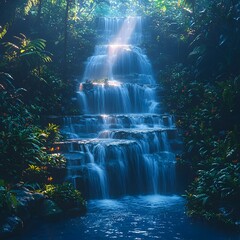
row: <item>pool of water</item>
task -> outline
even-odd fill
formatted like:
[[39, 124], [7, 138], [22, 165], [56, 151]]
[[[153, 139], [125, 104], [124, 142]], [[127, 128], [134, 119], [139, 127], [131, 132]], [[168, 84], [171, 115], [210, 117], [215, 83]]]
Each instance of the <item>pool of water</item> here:
[[182, 240], [240, 240], [239, 234], [224, 230], [220, 227], [214, 226], [210, 226], [204, 223], [194, 221], [187, 217], [184, 212], [185, 208], [185, 201], [182, 197], [174, 196], [150, 195], [152, 196], [139, 196], [135, 197], [131, 196], [119, 199], [97, 200], [91, 200], [88, 204], [88, 212], [86, 216], [60, 220], [53, 222], [36, 223], [28, 227], [23, 234], [13, 239], [18, 240], [67, 240], [71, 239], [75, 240], [110, 239], [133, 239], [138, 240], [143, 239]]

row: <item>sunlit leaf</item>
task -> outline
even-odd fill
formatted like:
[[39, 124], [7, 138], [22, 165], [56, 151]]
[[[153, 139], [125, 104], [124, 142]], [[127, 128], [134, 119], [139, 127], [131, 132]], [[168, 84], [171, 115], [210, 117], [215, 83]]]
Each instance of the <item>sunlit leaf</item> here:
[[1, 39], [6, 35], [9, 25], [7, 24], [1, 28], [0, 35], [0, 39]]

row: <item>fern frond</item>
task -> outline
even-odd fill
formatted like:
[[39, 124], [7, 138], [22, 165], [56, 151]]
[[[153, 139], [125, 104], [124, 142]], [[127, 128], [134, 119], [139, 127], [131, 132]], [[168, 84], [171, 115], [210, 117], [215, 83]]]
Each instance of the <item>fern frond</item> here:
[[5, 42], [7, 43], [3, 43], [4, 46], [9, 48], [12, 49], [13, 48], [19, 50], [19, 48], [16, 44], [9, 42]]

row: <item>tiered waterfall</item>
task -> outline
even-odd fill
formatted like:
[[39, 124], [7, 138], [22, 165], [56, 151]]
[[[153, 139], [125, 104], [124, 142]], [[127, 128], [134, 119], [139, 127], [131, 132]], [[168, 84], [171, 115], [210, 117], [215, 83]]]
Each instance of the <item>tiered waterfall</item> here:
[[159, 101], [158, 87], [153, 76], [150, 62], [141, 47], [142, 35], [142, 17], [128, 17], [126, 18], [103, 18], [99, 19], [101, 39], [101, 43], [95, 47], [94, 55], [88, 59], [84, 75], [79, 87], [78, 96], [82, 115], [64, 118], [62, 130], [67, 136], [68, 140], [62, 143], [58, 143], [68, 160], [68, 179], [90, 198], [107, 198], [125, 195], [138, 194], [170, 193], [174, 191], [175, 181], [175, 154], [177, 149], [176, 130], [173, 117], [162, 113]]

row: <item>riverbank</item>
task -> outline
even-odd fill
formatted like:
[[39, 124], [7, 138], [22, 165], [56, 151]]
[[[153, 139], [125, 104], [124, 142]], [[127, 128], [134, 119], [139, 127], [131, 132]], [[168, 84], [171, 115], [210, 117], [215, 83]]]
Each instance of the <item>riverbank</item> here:
[[76, 191], [69, 183], [65, 183], [61, 185], [47, 185], [45, 190], [40, 190], [36, 191], [30, 190], [30, 185], [18, 184], [12, 187], [11, 191], [7, 191], [3, 194], [4, 189], [1, 189], [1, 198], [5, 197], [7, 199], [2, 199], [2, 204], [6, 203], [5, 208], [9, 208], [4, 211], [0, 218], [0, 239], [7, 239], [22, 233], [30, 222], [39, 219], [43, 223], [50, 220], [63, 219], [67, 217], [77, 216], [82, 215], [86, 213], [86, 203], [81, 196], [80, 192]]

